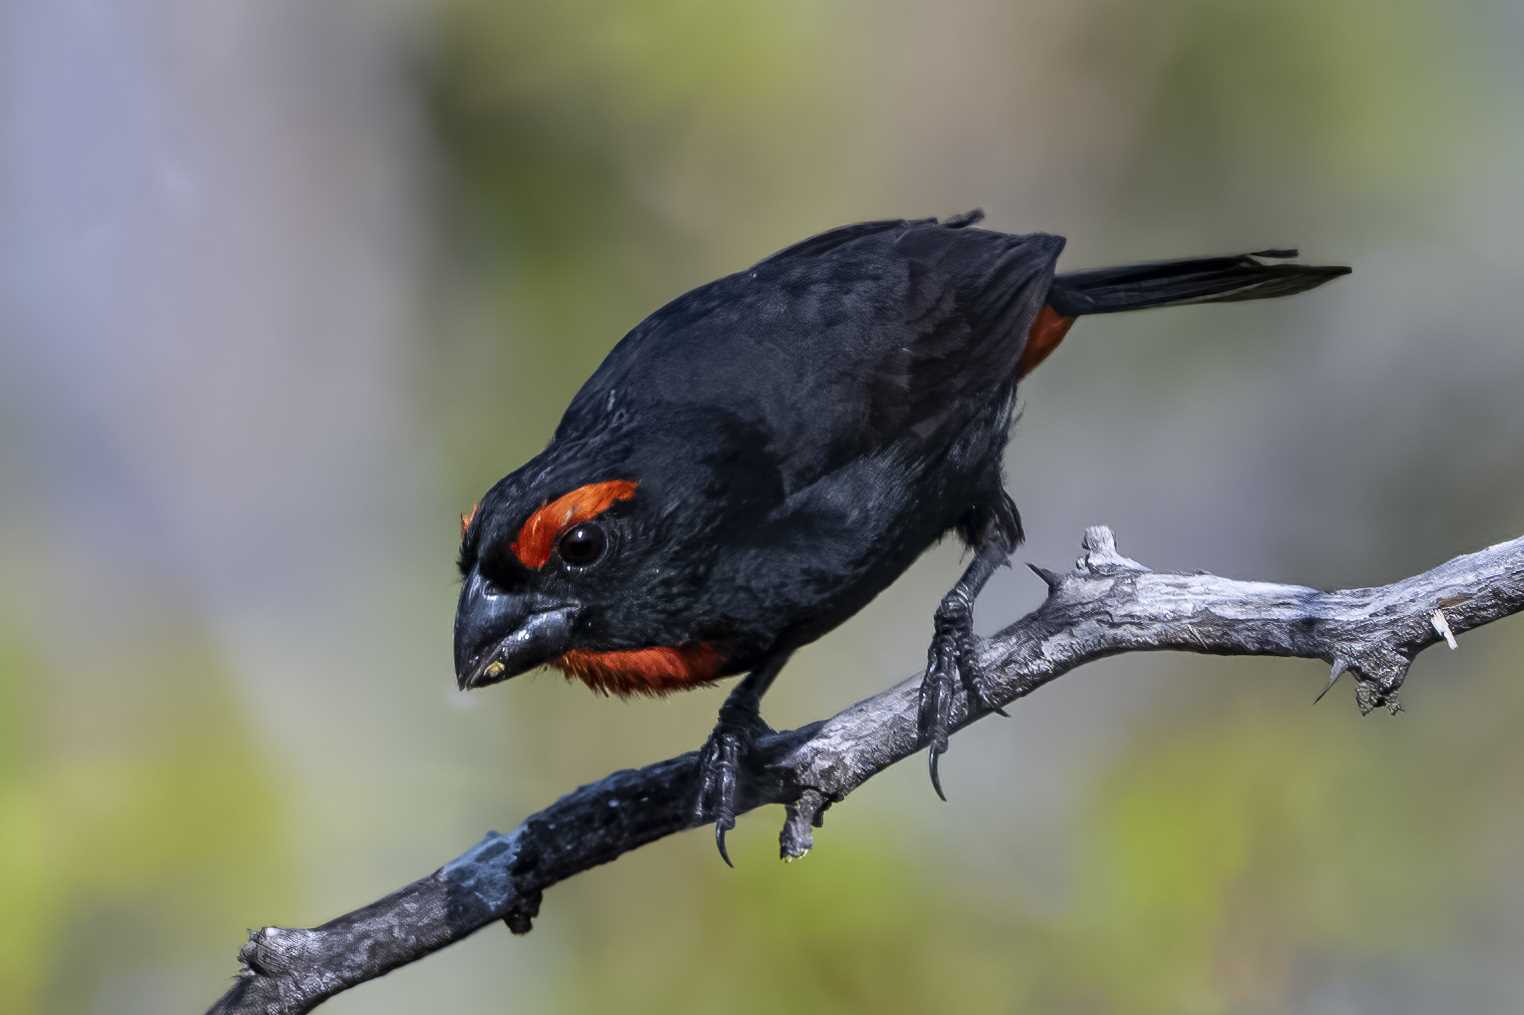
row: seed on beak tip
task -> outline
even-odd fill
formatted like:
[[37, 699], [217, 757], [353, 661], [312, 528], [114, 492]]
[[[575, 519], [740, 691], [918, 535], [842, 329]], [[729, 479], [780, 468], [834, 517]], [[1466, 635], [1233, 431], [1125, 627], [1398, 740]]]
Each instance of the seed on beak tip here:
[[488, 677], [496, 677], [502, 674], [506, 668], [505, 664], [499, 660], [495, 660], [486, 667], [483, 674]]

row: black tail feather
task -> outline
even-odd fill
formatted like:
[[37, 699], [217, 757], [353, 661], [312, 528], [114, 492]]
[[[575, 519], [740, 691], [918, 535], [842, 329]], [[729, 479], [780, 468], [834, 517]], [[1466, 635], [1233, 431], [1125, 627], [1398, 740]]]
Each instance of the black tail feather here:
[[1296, 250], [1275, 249], [1236, 256], [1202, 258], [1141, 264], [1064, 274], [1055, 277], [1047, 302], [1060, 314], [1069, 317], [1175, 305], [1244, 301], [1291, 295], [1311, 289], [1351, 271], [1349, 267], [1294, 264], [1266, 264], [1258, 258], [1281, 259], [1298, 256]]

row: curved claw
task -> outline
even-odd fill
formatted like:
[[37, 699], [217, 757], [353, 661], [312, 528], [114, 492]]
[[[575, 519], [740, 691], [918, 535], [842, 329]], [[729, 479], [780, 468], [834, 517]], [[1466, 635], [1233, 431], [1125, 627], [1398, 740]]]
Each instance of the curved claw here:
[[938, 761], [941, 752], [932, 747], [929, 751], [929, 769], [930, 779], [935, 792], [942, 802], [946, 803], [947, 799], [940, 782], [938, 767]]
[[734, 869], [735, 867], [728, 853], [726, 845], [726, 833], [727, 829], [723, 823], [717, 822], [715, 828], [715, 836], [717, 849], [722, 859], [729, 868]]

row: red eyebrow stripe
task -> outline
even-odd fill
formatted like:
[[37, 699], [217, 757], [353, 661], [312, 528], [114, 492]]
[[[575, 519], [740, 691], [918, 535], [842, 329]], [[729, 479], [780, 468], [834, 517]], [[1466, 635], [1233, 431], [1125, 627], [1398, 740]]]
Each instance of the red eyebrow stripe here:
[[511, 546], [512, 552], [526, 567], [538, 570], [549, 561], [557, 540], [564, 532], [578, 524], [595, 518], [616, 503], [633, 498], [638, 484], [628, 480], [613, 480], [583, 486], [552, 500], [537, 510], [524, 522]]

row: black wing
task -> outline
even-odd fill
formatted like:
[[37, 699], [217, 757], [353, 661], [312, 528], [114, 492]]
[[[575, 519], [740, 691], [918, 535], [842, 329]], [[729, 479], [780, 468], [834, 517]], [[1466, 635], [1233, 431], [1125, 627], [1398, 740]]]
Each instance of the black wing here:
[[785, 491], [793, 490], [850, 461], [907, 441], [933, 452], [1010, 384], [1028, 331], [1047, 294], [1063, 238], [1043, 234], [1011, 235], [970, 227], [976, 215], [949, 220], [885, 221], [846, 226], [793, 245], [748, 269], [695, 289], [652, 314], [621, 341], [573, 400], [557, 432], [557, 441], [583, 439], [610, 428], [623, 430], [714, 409], [733, 431], [765, 445]]

